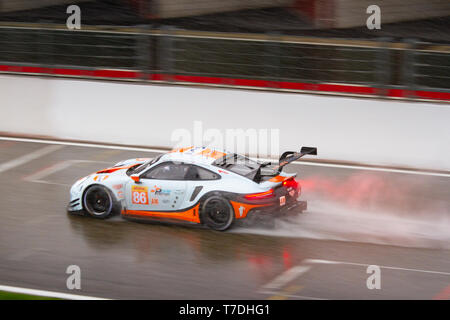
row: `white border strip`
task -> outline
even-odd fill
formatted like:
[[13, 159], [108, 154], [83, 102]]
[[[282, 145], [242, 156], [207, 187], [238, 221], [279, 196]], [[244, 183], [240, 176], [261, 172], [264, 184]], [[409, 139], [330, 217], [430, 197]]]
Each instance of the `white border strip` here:
[[263, 291], [266, 290], [280, 289], [288, 283], [299, 277], [303, 274], [307, 272], [312, 268], [309, 266], [298, 265], [289, 269], [275, 278], [273, 280], [262, 287]]
[[[167, 149], [132, 147], [99, 144], [84, 142], [73, 142], [53, 140], [25, 138], [21, 138], [0, 136], [0, 140], [9, 141], [25, 142], [71, 146], [109, 149], [131, 151], [163, 153], [169, 152]], [[336, 164], [317, 162], [308, 162], [296, 161], [293, 163], [299, 165], [316, 166], [329, 167], [349, 169], [360, 170], [376, 171], [418, 175], [444, 177], [450, 177], [450, 173], [429, 172], [427, 171], [398, 169], [378, 167], [374, 167], [362, 165], [352, 165]], [[265, 161], [274, 161], [274, 159], [266, 158], [258, 158], [258, 160]]]
[[0, 285], [0, 291], [4, 291], [9, 292], [23, 294], [45, 297], [64, 299], [71, 300], [110, 300], [110, 299], [88, 296], [77, 295], [57, 292], [41, 290], [32, 289], [17, 287], [8, 286]]
[[148, 152], [152, 152], [161, 153], [166, 152], [169, 150], [159, 149], [146, 148], [134, 147], [130, 147], [113, 145], [109, 145], [90, 143], [74, 142], [62, 141], [47, 139], [18, 138], [14, 137], [10, 137], [0, 136], [0, 140], [8, 141], [27, 142], [35, 143], [50, 144], [70, 146], [86, 147], [97, 148], [112, 149], [116, 150], [137, 151]]
[[50, 145], [52, 146], [47, 146], [40, 149], [34, 151], [30, 153], [4, 163], [0, 164], [0, 173], [4, 172], [8, 170], [22, 165], [31, 161], [39, 158], [58, 150], [62, 148], [63, 148], [63, 146], [57, 145]]
[[[368, 264], [358, 263], [341, 261], [337, 261], [318, 259], [307, 259], [303, 261], [303, 263], [314, 264], [334, 264], [360, 266], [367, 267], [370, 265]], [[379, 265], [380, 268], [388, 269], [393, 270], [407, 271], [424, 273], [437, 274], [441, 275], [450, 276], [450, 273], [448, 272], [435, 271], [419, 269], [405, 268]]]
[[296, 161], [295, 163], [297, 164], [313, 166], [318, 166], [331, 167], [351, 169], [359, 170], [376, 171], [388, 172], [397, 173], [407, 174], [422, 175], [431, 176], [446, 177], [450, 177], [450, 174], [445, 173], [431, 172], [414, 170], [394, 169], [391, 168], [373, 167], [361, 165], [345, 165], [325, 163], [311, 162], [300, 162]]

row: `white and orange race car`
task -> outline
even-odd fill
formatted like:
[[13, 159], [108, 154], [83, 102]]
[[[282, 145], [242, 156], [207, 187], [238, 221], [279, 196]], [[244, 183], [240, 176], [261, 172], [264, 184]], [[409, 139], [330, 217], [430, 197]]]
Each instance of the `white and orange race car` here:
[[141, 158], [122, 161], [110, 168], [101, 170], [79, 180], [71, 187], [68, 211], [72, 213], [87, 213], [96, 218], [107, 218], [115, 214], [119, 214], [126, 218], [170, 219], [205, 225], [215, 230], [227, 230], [236, 220], [243, 219], [248, 220], [259, 216], [276, 215], [286, 212], [301, 212], [307, 209], [306, 201], [298, 200], [302, 188], [295, 179], [296, 175], [282, 172], [284, 166], [306, 155], [317, 155], [317, 148], [303, 147], [300, 152], [286, 151], [280, 158], [278, 164], [273, 165], [269, 162], [263, 163], [252, 160], [244, 156], [204, 147], [187, 147], [173, 150], [154, 159]]

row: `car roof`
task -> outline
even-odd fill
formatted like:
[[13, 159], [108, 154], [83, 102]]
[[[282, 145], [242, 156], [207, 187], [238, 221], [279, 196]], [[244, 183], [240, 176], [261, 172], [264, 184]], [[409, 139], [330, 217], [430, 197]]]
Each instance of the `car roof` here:
[[163, 155], [161, 157], [160, 161], [176, 161], [188, 163], [195, 163], [199, 164], [210, 165], [217, 160], [227, 155], [227, 152], [221, 150], [208, 147], [195, 147], [191, 147], [181, 148], [174, 149]]

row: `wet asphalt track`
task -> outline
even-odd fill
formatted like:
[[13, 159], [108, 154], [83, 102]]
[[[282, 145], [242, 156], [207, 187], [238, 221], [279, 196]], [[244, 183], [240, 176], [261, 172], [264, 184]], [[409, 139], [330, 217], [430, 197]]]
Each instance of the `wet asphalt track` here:
[[[48, 149], [49, 144], [0, 140], [0, 186], [1, 212], [0, 235], [0, 285], [6, 285], [108, 298], [131, 299], [417, 299], [450, 298], [450, 230], [448, 224], [450, 213], [450, 178], [315, 166], [293, 165], [290, 171], [298, 171], [304, 182], [304, 197], [309, 200], [310, 211], [291, 220], [278, 221], [274, 229], [237, 227], [228, 232], [214, 232], [200, 227], [155, 223], [137, 223], [123, 220], [119, 217], [104, 221], [83, 217], [67, 215], [65, 209], [69, 196], [69, 186], [79, 178], [123, 159], [155, 154], [112, 149], [64, 146]], [[82, 290], [66, 290], [66, 268], [70, 265], [79, 265], [82, 273]], [[367, 265], [381, 265], [381, 290], [367, 290]], [[34, 159], [23, 159], [30, 154], [39, 155]], [[72, 159], [71, 165], [59, 165]], [[24, 163], [17, 165], [17, 159]]]

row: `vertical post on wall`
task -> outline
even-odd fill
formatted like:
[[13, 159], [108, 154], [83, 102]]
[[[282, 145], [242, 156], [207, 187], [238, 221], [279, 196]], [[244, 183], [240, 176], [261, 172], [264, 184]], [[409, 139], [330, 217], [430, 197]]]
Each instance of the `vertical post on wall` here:
[[264, 53], [265, 59], [263, 60], [264, 66], [263, 70], [264, 70], [266, 82], [268, 87], [278, 87], [277, 83], [280, 79], [280, 32], [270, 32], [266, 34], [266, 40], [265, 44]]
[[[36, 62], [37, 62], [37, 66], [42, 67], [54, 67], [54, 58], [53, 54], [52, 54], [54, 50], [53, 45], [53, 41], [49, 40], [49, 35], [50, 31], [45, 28], [39, 28], [36, 40], [32, 40], [37, 42], [37, 54], [38, 58]], [[39, 20], [39, 25], [43, 25], [49, 22], [46, 20]]]
[[140, 31], [139, 33], [135, 35], [135, 44], [136, 48], [135, 60], [136, 61], [135, 66], [139, 72], [141, 81], [146, 81], [150, 79], [151, 71], [151, 67], [152, 55], [150, 42], [151, 42], [150, 34], [149, 29], [150, 31], [150, 25], [139, 25], [138, 27]]
[[162, 75], [162, 80], [168, 81], [172, 81], [174, 73], [173, 62], [173, 46], [174, 46], [173, 42], [173, 38], [171, 34], [174, 28], [169, 26], [164, 26], [160, 29], [163, 31], [160, 37], [159, 48], [158, 57], [159, 55], [159, 67], [161, 71]]
[[392, 42], [392, 38], [385, 37], [377, 39], [380, 45], [377, 51], [377, 61], [375, 66], [376, 70], [375, 71], [376, 75], [375, 79], [377, 88], [377, 94], [380, 96], [386, 96], [389, 86], [392, 82], [391, 76], [392, 76], [391, 51], [389, 47], [391, 42]]
[[403, 57], [402, 80], [403, 85], [406, 90], [406, 97], [414, 98], [415, 94], [413, 93], [416, 88], [415, 79], [415, 61], [414, 56], [415, 52], [414, 51], [416, 47], [416, 40], [412, 39], [406, 39], [405, 42], [407, 46], [403, 53]]

